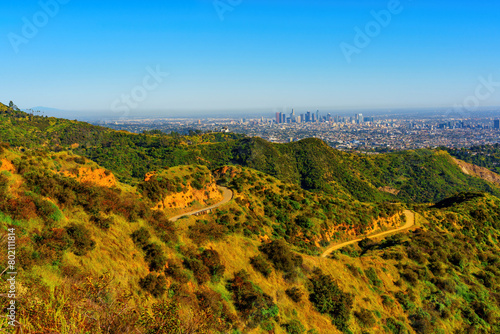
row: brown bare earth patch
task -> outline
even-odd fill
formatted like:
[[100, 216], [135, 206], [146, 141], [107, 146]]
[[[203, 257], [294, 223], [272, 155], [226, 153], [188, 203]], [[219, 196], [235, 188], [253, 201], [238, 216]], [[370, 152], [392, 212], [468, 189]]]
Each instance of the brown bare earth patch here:
[[[367, 237], [371, 239], [383, 237], [395, 232], [407, 230], [415, 225], [415, 213], [409, 210], [404, 210], [404, 214], [406, 217], [406, 223], [404, 226], [390, 230], [371, 235]], [[326, 257], [334, 251], [349, 245], [353, 244], [362, 240], [364, 238], [356, 238], [358, 239], [348, 241], [328, 247], [321, 256]]]
[[[322, 235], [318, 236], [313, 239], [314, 242], [317, 247], [321, 247], [319, 242], [323, 241], [332, 242], [335, 238], [335, 236], [338, 232], [343, 233], [346, 238], [356, 237], [359, 236], [359, 231], [350, 227], [346, 224], [339, 224], [327, 230], [323, 231]], [[363, 234], [366, 235], [370, 235], [378, 231], [383, 231], [393, 229], [398, 227], [401, 224], [400, 215], [399, 213], [389, 218], [381, 218], [373, 221], [372, 225], [365, 230]]]
[[147, 182], [157, 173], [155, 172], [149, 172], [147, 173], [146, 174], [144, 180], [146, 182]]
[[379, 187], [378, 190], [384, 192], [389, 193], [393, 195], [398, 195], [400, 191], [400, 190], [387, 186], [383, 187]]
[[0, 171], [9, 171], [9, 172], [13, 173], [15, 172], [15, 168], [13, 164], [8, 160], [7, 159], [3, 159], [1, 160], [0, 161]]
[[190, 186], [185, 187], [182, 192], [174, 193], [167, 196], [153, 208], [156, 210], [169, 209], [177, 209], [190, 207], [194, 202], [198, 202], [199, 204], [204, 205], [208, 204], [208, 202], [217, 202], [222, 200], [222, 195], [219, 190], [215, 182], [210, 184], [199, 190], [196, 189]]
[[461, 169], [463, 173], [469, 175], [477, 177], [497, 185], [500, 186], [500, 175], [497, 174], [491, 171], [486, 168], [477, 166], [458, 159], [453, 158], [453, 160]]

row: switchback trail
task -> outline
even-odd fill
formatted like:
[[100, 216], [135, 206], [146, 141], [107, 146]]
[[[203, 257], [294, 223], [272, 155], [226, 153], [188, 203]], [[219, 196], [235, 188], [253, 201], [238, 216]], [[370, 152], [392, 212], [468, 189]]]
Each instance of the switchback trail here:
[[211, 206], [205, 207], [200, 209], [185, 213], [169, 218], [169, 220], [173, 222], [177, 221], [181, 217], [194, 215], [205, 211], [214, 209], [230, 201], [233, 197], [233, 192], [229, 189], [224, 187], [218, 186], [218, 187], [223, 193], [223, 197], [222, 201], [218, 202], [218, 203]]
[[[403, 210], [406, 217], [406, 224], [399, 228], [379, 233], [368, 237], [370, 239], [382, 237], [392, 233], [405, 230], [410, 228], [415, 225], [415, 213], [409, 210]], [[326, 257], [336, 250], [363, 240], [365, 238], [361, 238], [353, 240], [331, 246], [320, 256], [322, 257]]]

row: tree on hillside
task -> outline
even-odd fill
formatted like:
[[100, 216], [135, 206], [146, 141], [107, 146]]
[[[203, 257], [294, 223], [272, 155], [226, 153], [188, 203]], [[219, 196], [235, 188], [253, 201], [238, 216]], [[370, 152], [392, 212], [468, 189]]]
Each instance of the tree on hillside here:
[[12, 102], [14, 101], [10, 101], [9, 104], [9, 108], [14, 109], [12, 110], [20, 111], [20, 109]]

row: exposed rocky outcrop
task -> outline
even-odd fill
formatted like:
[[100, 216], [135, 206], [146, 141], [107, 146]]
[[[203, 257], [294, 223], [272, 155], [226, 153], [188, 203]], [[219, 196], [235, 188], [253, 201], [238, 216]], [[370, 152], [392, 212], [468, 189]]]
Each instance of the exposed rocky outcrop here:
[[497, 185], [500, 186], [500, 175], [493, 172], [486, 168], [477, 166], [458, 159], [453, 158], [453, 160], [461, 169], [463, 173], [469, 175], [477, 177]]
[[88, 182], [99, 186], [106, 187], [110, 188], [116, 186], [116, 180], [114, 175], [110, 172], [104, 169], [100, 169], [98, 168], [94, 169], [86, 167], [81, 167], [76, 170], [67, 171], [63, 171], [62, 174], [69, 177], [76, 178], [80, 182]]
[[200, 190], [196, 189], [189, 185], [184, 188], [182, 192], [173, 193], [168, 195], [154, 207], [155, 210], [170, 209], [177, 209], [190, 207], [192, 205], [197, 202], [203, 206], [209, 203], [209, 201], [213, 202], [217, 202], [222, 200], [222, 195], [217, 186], [215, 182], [206, 185]]

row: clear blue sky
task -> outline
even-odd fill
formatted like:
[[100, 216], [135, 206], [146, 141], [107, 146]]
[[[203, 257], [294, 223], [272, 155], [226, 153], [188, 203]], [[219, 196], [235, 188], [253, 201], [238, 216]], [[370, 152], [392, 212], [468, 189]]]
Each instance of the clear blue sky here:
[[[362, 29], [374, 19], [370, 13], [387, 9], [389, 1], [249, 0], [219, 0], [233, 8], [219, 15], [212, 0], [154, 0], [146, 1], [124, 0], [73, 0], [61, 5], [54, 17], [44, 14], [39, 1], [19, 1], [5, 0], [0, 3], [0, 102], [12, 100], [22, 107], [46, 106], [68, 110], [108, 111], [113, 108], [123, 107], [122, 94], [138, 93], [149, 68], [170, 73], [157, 87], [150, 79], [146, 96], [129, 108], [137, 112], [190, 109], [198, 110], [277, 108], [284, 106], [313, 109], [425, 107], [446, 107], [461, 103], [476, 92], [480, 76], [500, 83], [500, 3], [496, 1], [458, 1], [402, 0], [400, 13], [392, 15], [390, 23], [376, 32], [369, 45], [359, 49], [348, 64], [340, 46], [343, 42], [354, 46], [355, 26]], [[480, 100], [481, 105], [500, 105], [500, 84], [487, 97], [483, 88]], [[36, 33], [23, 31], [23, 17], [41, 26]]]

